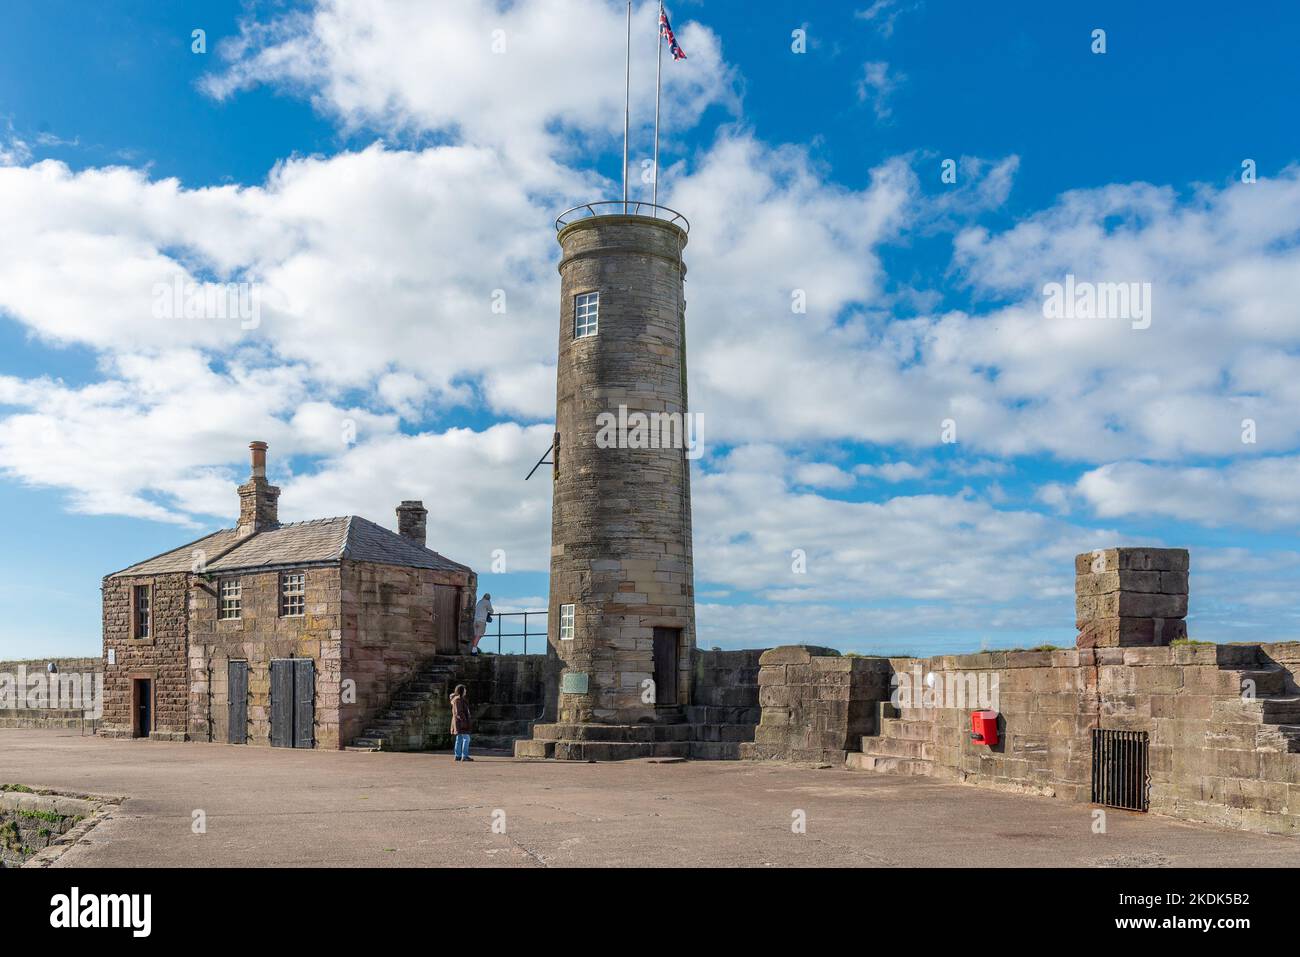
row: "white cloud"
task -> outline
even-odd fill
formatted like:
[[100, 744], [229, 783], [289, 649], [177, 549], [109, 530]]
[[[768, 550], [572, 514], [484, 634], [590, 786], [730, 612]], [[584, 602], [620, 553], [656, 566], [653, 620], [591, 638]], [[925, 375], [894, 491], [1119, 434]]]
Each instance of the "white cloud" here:
[[878, 121], [884, 121], [892, 115], [892, 108], [889, 103], [889, 98], [907, 78], [896, 70], [891, 72], [890, 65], [883, 61], [870, 61], [863, 64], [863, 72], [856, 86], [858, 100], [871, 106]]
[[1293, 455], [1240, 461], [1219, 467], [1158, 465], [1135, 462], [1112, 463], [1085, 473], [1077, 482], [1076, 491], [1101, 518], [1136, 515], [1161, 516], [1213, 526], [1231, 525], [1269, 529], [1300, 524], [1300, 504], [1295, 493], [1300, 484], [1300, 456]]
[[[555, 157], [571, 148], [570, 137], [615, 142], [623, 127], [625, 50], [621, 42], [593, 42], [591, 38], [622, 38], [626, 33], [624, 4], [602, 0], [548, 0], [544, 3], [503, 4], [488, 0], [433, 4], [418, 0], [327, 0], [308, 13], [292, 13], [267, 23], [245, 20], [239, 38], [221, 48], [228, 67], [205, 78], [202, 87], [220, 98], [261, 83], [296, 89], [311, 97], [316, 106], [350, 128], [366, 127], [398, 132], [441, 131], [463, 142], [498, 147], [533, 178], [543, 175]], [[680, 131], [693, 126], [711, 104], [738, 110], [736, 79], [722, 57], [720, 41], [708, 28], [686, 19], [674, 25], [688, 57], [663, 69], [663, 129]], [[638, 79], [654, 76], [652, 39], [657, 33], [657, 3], [641, 0], [634, 13], [633, 72]], [[640, 131], [653, 118], [653, 85], [642, 81], [635, 86], [634, 121]]]

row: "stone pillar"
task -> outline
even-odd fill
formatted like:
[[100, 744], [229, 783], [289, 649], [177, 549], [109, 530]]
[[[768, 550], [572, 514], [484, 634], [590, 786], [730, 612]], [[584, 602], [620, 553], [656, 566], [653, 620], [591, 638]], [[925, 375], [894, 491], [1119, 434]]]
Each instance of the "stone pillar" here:
[[[685, 230], [667, 221], [637, 215], [603, 215], [575, 221], [561, 229], [561, 300], [558, 363], [548, 644], [564, 664], [558, 721], [629, 725], [664, 717], [668, 694], [646, 701], [646, 679], [656, 678], [656, 657], [676, 657], [676, 683], [675, 705], [689, 704], [695, 641], [689, 471], [686, 448], [657, 441], [647, 448], [622, 425], [633, 427], [644, 416], [686, 425], [684, 264]], [[586, 321], [580, 336], [575, 328], [575, 297], [598, 293], [595, 333]], [[573, 637], [562, 637], [562, 608], [573, 605]]]
[[1113, 548], [1096, 550], [1076, 556], [1076, 645], [1081, 648], [1103, 647], [1162, 646], [1187, 635], [1189, 553], [1186, 549]]
[[251, 472], [249, 480], [237, 489], [240, 499], [240, 514], [236, 535], [243, 537], [265, 530], [278, 527], [278, 500], [280, 489], [269, 484], [266, 478], [266, 454], [268, 446], [265, 442], [255, 441], [250, 444], [251, 456]]
[[427, 510], [419, 500], [406, 500], [396, 510], [398, 521], [398, 532], [404, 537], [414, 542], [422, 547], [426, 547]]

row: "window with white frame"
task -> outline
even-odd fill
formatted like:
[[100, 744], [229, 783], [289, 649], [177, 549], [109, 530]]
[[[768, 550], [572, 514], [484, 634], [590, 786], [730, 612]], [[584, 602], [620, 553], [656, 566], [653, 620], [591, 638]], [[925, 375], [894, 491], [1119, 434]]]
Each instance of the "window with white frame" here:
[[294, 573], [282, 573], [281, 578], [281, 616], [286, 617], [299, 617], [305, 615], [305, 573], [298, 572]]
[[242, 587], [240, 579], [222, 579], [219, 584], [219, 620], [236, 620], [242, 617]]
[[560, 611], [560, 632], [559, 636], [561, 640], [573, 640], [575, 632], [575, 604], [562, 604]]
[[599, 292], [589, 292], [576, 295], [574, 302], [574, 339], [594, 335], [598, 333], [598, 318]]

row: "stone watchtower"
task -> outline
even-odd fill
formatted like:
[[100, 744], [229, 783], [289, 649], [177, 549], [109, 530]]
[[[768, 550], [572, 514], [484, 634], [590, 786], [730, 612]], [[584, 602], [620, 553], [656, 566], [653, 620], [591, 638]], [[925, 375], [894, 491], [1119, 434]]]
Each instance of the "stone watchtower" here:
[[685, 347], [684, 265], [681, 257], [689, 229], [683, 217], [662, 207], [608, 203], [581, 207], [557, 220], [561, 282], [548, 643], [563, 664], [558, 710], [559, 722], [622, 725], [678, 720], [691, 695], [692, 655], [695, 645], [689, 458]]

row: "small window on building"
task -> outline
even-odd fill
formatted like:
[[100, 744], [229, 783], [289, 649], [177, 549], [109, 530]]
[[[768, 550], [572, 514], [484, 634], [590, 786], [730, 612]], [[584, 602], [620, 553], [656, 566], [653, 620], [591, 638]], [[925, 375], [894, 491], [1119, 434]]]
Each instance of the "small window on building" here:
[[132, 593], [133, 623], [133, 637], [139, 639], [148, 638], [151, 634], [151, 585], [146, 584], [133, 586]]
[[299, 617], [305, 615], [305, 573], [283, 573], [281, 577], [281, 616], [286, 617]]
[[598, 334], [598, 315], [599, 295], [598, 291], [575, 295], [575, 302], [574, 339]]
[[242, 585], [240, 579], [222, 579], [219, 584], [219, 620], [236, 620], [242, 618]]
[[559, 636], [561, 640], [573, 640], [575, 632], [575, 604], [562, 604], [560, 611], [560, 632]]

